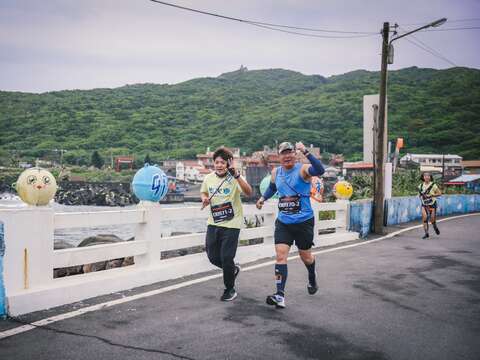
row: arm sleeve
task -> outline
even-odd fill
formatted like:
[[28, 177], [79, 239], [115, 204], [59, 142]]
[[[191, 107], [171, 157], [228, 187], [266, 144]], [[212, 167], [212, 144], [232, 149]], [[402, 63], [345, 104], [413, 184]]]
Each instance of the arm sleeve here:
[[309, 161], [310, 161], [311, 165], [307, 170], [310, 176], [317, 176], [322, 175], [325, 171], [323, 166], [321, 162], [311, 154], [310, 153], [306, 156]]
[[277, 191], [277, 189], [275, 183], [270, 182], [269, 185], [263, 195], [262, 195], [265, 200], [267, 200], [273, 196]]

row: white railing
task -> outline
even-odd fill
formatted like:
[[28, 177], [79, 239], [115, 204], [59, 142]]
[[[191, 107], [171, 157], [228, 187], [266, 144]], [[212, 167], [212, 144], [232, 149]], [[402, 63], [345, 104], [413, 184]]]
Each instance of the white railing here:
[[[205, 240], [205, 232], [174, 236], [167, 233], [162, 222], [176, 220], [206, 219], [208, 212], [197, 207], [165, 208], [157, 204], [141, 203], [136, 209], [95, 212], [71, 213], [55, 213], [51, 207], [30, 207], [15, 209], [0, 209], [0, 219], [4, 224], [4, 235], [6, 247], [4, 266], [5, 286], [9, 314], [15, 315], [69, 303], [91, 297], [214, 269], [204, 254], [195, 254], [169, 259], [161, 259], [161, 252], [203, 245]], [[114, 225], [133, 224], [135, 228], [135, 240], [117, 243], [59, 250], [54, 250], [54, 230], [59, 229]], [[244, 216], [249, 217], [256, 215], [264, 217], [261, 227], [241, 229], [240, 240], [263, 238], [262, 244], [238, 247], [236, 260], [242, 263], [274, 256], [273, 238], [276, 204], [272, 202], [266, 204], [262, 210], [256, 209], [254, 205], [244, 205]], [[348, 201], [338, 201], [334, 203], [311, 203], [317, 215], [320, 211], [336, 211], [335, 220], [315, 220], [315, 234], [326, 228], [336, 229], [334, 234], [316, 236], [316, 245], [321, 246], [355, 239], [359, 234], [347, 232], [348, 216]], [[53, 269], [87, 264], [134, 256], [134, 265], [125, 267], [60, 278], [53, 278]]]

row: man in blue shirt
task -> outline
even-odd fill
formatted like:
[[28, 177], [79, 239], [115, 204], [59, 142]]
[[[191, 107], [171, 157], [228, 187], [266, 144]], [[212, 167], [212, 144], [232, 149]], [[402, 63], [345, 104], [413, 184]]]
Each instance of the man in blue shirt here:
[[[310, 202], [311, 176], [321, 176], [325, 171], [320, 161], [311, 154], [300, 141], [295, 146], [288, 142], [281, 143], [278, 150], [281, 166], [273, 169], [269, 186], [257, 202], [256, 207], [260, 210], [264, 203], [277, 192], [279, 197], [278, 204], [279, 211], [275, 226], [274, 234], [276, 257], [275, 273], [277, 290], [275, 294], [268, 296], [266, 300], [267, 304], [281, 308], [285, 308], [285, 286], [288, 274], [287, 259], [290, 248], [294, 242], [299, 250], [299, 254], [308, 271], [308, 277], [307, 292], [312, 295], [318, 291], [315, 268], [315, 259], [311, 252], [314, 235], [314, 214]], [[302, 152], [312, 165], [297, 163], [296, 150]]]

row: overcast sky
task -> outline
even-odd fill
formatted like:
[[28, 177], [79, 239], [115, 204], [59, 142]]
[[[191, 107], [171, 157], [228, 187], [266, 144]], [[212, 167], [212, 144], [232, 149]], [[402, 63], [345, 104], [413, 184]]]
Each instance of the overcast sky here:
[[[110, 88], [135, 83], [176, 83], [197, 77], [214, 76], [238, 69], [242, 63], [250, 69], [284, 68], [310, 74], [329, 76], [359, 69], [378, 70], [380, 66], [381, 37], [377, 35], [364, 38], [342, 39], [329, 39], [297, 36], [263, 29], [245, 24], [189, 12], [154, 3], [147, 0], [29, 0], [0, 0], [0, 90], [35, 92], [68, 89]], [[176, 4], [245, 19], [296, 26], [347, 31], [379, 32], [384, 21], [396, 22], [410, 29], [443, 17], [452, 20], [437, 29], [480, 26], [480, 0], [474, 0], [270, 0], [170, 0]], [[416, 34], [416, 38], [440, 53], [458, 66], [480, 68], [480, 30], [424, 32]], [[388, 68], [395, 69], [413, 66], [443, 69], [454, 66], [405, 41], [400, 39], [395, 46], [395, 63]]]

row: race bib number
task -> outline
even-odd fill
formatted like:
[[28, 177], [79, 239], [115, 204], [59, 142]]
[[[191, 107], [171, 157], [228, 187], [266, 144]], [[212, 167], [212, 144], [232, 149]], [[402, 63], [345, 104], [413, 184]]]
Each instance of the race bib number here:
[[288, 196], [280, 197], [279, 200], [278, 205], [279, 211], [280, 211], [285, 214], [295, 214], [300, 212], [301, 208], [300, 197], [297, 195], [293, 196]]
[[212, 215], [214, 223], [217, 223], [230, 220], [234, 218], [234, 211], [231, 202], [228, 202], [217, 205], [212, 205], [211, 208]]

